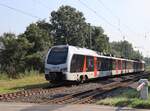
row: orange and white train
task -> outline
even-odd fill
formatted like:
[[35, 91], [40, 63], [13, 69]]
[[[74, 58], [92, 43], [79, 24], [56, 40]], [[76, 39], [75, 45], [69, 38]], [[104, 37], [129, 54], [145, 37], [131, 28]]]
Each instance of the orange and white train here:
[[122, 75], [130, 73], [141, 72], [143, 72], [145, 63], [144, 61], [134, 60], [132, 60], [107, 56], [102, 55], [95, 51], [89, 49], [83, 48], [67, 45], [57, 45], [59, 46], [54, 46], [49, 50], [45, 60], [45, 76], [46, 80], [51, 81], [60, 81], [64, 80], [73, 81], [78, 81], [82, 82], [89, 79], [102, 77], [106, 76], [117, 75]]

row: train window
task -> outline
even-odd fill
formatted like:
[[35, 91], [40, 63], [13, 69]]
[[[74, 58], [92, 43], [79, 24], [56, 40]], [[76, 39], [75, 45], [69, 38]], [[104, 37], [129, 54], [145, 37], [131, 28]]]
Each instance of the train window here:
[[113, 65], [112, 64], [112, 59], [109, 59], [109, 70], [112, 70]]
[[133, 69], [133, 63], [131, 61], [129, 62], [130, 66], [129, 69]]
[[100, 70], [103, 71], [113, 70], [112, 69], [112, 60], [110, 59], [105, 58], [101, 58], [101, 66]]
[[126, 61], [126, 69], [129, 69], [129, 61]]
[[121, 60], [118, 60], [118, 68], [120, 71], [122, 67], [121, 64]]
[[133, 66], [131, 61], [127, 61], [127, 69], [132, 69]]
[[87, 71], [94, 71], [94, 57], [88, 56], [87, 57]]
[[133, 62], [133, 69], [137, 68], [135, 66], [135, 62]]
[[71, 65], [70, 72], [82, 72], [84, 61], [84, 55], [79, 55], [75, 54], [75, 56], [74, 54], [71, 61]]
[[101, 58], [101, 71], [105, 71], [106, 67], [105, 63], [106, 65], [106, 63], [104, 58]]
[[101, 58], [97, 58], [97, 70], [100, 71], [101, 69]]
[[113, 60], [112, 63], [112, 69], [115, 70], [116, 70], [116, 60]]
[[122, 69], [125, 69], [125, 61], [123, 59], [122, 64]]

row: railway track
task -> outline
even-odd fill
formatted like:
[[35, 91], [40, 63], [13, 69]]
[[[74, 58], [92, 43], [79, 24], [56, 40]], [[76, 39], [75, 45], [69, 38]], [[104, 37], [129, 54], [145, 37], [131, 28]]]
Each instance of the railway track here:
[[106, 94], [111, 91], [121, 87], [125, 87], [133, 83], [141, 78], [150, 76], [146, 73], [141, 75], [139, 74], [132, 76], [134, 75], [123, 76], [125, 77], [112, 78], [111, 78], [106, 81], [110, 81], [108, 83], [103, 82], [102, 84], [100, 83], [90, 83], [82, 84], [78, 86], [65, 86], [53, 88], [48, 88], [44, 89], [42, 88], [29, 90], [25, 91], [21, 91], [13, 93], [6, 94], [0, 95], [0, 101], [4, 101], [23, 102], [39, 103], [54, 104], [77, 104], [94, 103], [99, 97], [103, 98], [103, 94], [107, 95]]
[[105, 94], [113, 90], [118, 88], [127, 86], [138, 80], [139, 78], [144, 77], [147, 75], [141, 76], [143, 75], [139, 75], [139, 76], [126, 79], [119, 81], [113, 82], [109, 84], [103, 85], [103, 87], [101, 86], [91, 90], [91, 89], [89, 90], [78, 92], [64, 96], [64, 97], [53, 99], [48, 101], [47, 103], [56, 104], [70, 104], [68, 103], [75, 104], [82, 104], [89, 103], [87, 104], [94, 103], [96, 101], [96, 97], [101, 96], [103, 94]]

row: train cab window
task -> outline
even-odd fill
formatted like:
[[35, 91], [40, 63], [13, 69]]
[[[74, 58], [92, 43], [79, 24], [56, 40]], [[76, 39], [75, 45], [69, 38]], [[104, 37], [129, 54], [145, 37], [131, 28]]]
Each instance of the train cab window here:
[[68, 52], [68, 47], [54, 47], [56, 48], [52, 48], [48, 56], [47, 63], [50, 64], [57, 65], [58, 64], [62, 64], [66, 63]]
[[71, 62], [70, 72], [82, 72], [84, 61], [84, 55], [80, 55], [74, 54], [76, 55], [73, 55]]

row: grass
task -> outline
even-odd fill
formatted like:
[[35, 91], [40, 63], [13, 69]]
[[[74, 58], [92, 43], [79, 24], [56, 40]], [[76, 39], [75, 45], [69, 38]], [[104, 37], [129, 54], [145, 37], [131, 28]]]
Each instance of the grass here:
[[[40, 74], [39, 72], [35, 71], [32, 71], [28, 72], [24, 72], [27, 74], [20, 74], [20, 78], [18, 79], [10, 79], [4, 74], [0, 74], [1, 75], [0, 78], [0, 94], [8, 93], [13, 92], [14, 92], [27, 89], [42, 87], [47, 86], [48, 84], [44, 77], [44, 74]], [[26, 76], [23, 76], [24, 75]]]
[[149, 88], [149, 98], [146, 100], [139, 99], [139, 91], [138, 93], [135, 89], [129, 88], [120, 89], [116, 90], [117, 95], [116, 93], [115, 96], [109, 97], [104, 99], [97, 102], [97, 104], [102, 105], [106, 105], [117, 106], [121, 106], [121, 107], [125, 106], [135, 108], [143, 108], [150, 109], [150, 85]]
[[[118, 106], [125, 106], [135, 108], [143, 108], [150, 109], [150, 82], [149, 83], [149, 98], [147, 100], [143, 100], [139, 98], [140, 94], [139, 93], [141, 92], [137, 92], [135, 89], [129, 88], [125, 88], [119, 89], [112, 93], [116, 93], [115, 94], [111, 96], [104, 99], [98, 101], [97, 104], [101, 105], [105, 105]], [[150, 67], [147, 67], [146, 70], [149, 71], [150, 71]], [[150, 81], [150, 77], [148, 78], [149, 80]]]

